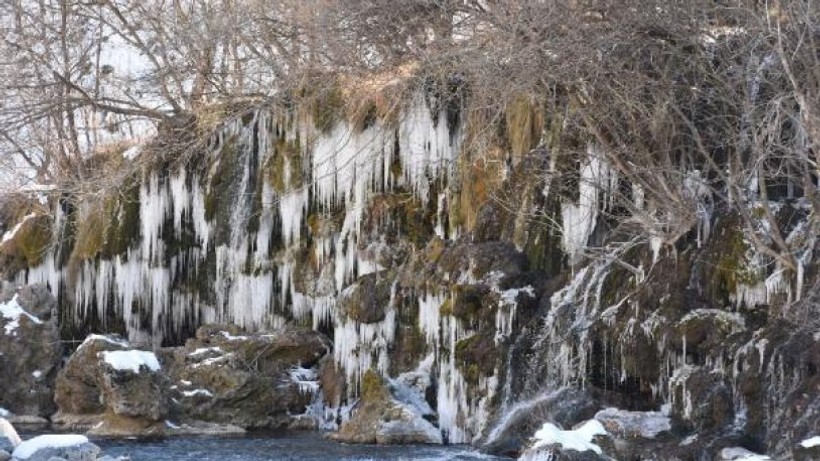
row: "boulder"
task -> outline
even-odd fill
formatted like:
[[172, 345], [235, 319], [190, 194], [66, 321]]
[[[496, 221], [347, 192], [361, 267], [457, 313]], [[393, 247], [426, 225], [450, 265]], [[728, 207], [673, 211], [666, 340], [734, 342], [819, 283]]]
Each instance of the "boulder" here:
[[8, 452], [4, 450], [0, 449], [0, 461], [7, 461], [11, 459], [11, 454]]
[[24, 461], [50, 461], [56, 458], [71, 461], [95, 461], [100, 453], [100, 448], [89, 442], [87, 437], [80, 435], [72, 435], [64, 434], [56, 435], [51, 434], [34, 437], [17, 446], [12, 454], [13, 459]]
[[100, 362], [98, 354], [104, 351], [112, 351], [125, 350], [129, 348], [127, 341], [115, 335], [90, 335], [86, 339], [71, 356], [57, 376], [55, 400], [60, 413], [58, 420], [63, 415], [96, 415], [104, 412], [104, 406], [102, 400], [102, 379]]
[[90, 335], [69, 359], [57, 378], [57, 391], [55, 399], [60, 411], [54, 418], [55, 423], [72, 428], [91, 429], [90, 433], [107, 436], [149, 436], [161, 433], [165, 427], [164, 420], [168, 416], [169, 400], [168, 393], [169, 383], [154, 352], [129, 349], [130, 345], [120, 337], [114, 336]]
[[146, 351], [130, 350], [126, 351], [106, 351], [101, 353], [102, 363], [102, 393], [105, 409], [118, 415], [130, 417], [143, 417], [152, 421], [163, 420], [167, 415], [167, 397], [164, 395], [168, 386], [166, 377], [162, 373], [158, 360], [154, 354]]
[[175, 409], [183, 423], [198, 420], [223, 424], [232, 424], [245, 428], [282, 428], [297, 424], [302, 428], [304, 421], [297, 416], [304, 413], [319, 387], [318, 363], [330, 350], [330, 342], [320, 333], [304, 328], [288, 327], [265, 333], [245, 333], [235, 327], [210, 325], [199, 328], [195, 338], [188, 341], [185, 346], [164, 351], [163, 356], [168, 365], [172, 395], [177, 404]]
[[47, 417], [54, 412], [54, 383], [62, 354], [59, 331], [59, 327], [55, 313], [56, 303], [53, 297], [44, 285], [33, 285], [13, 288], [10, 284], [4, 284], [0, 293], [0, 372], [0, 406], [19, 416]]
[[427, 421], [414, 405], [401, 402], [393, 397], [386, 382], [375, 372], [370, 370], [362, 377], [362, 395], [354, 415], [342, 425], [338, 432], [331, 434], [330, 438], [339, 441], [349, 443], [406, 444], [420, 443], [431, 444], [439, 444], [443, 442], [441, 431]]

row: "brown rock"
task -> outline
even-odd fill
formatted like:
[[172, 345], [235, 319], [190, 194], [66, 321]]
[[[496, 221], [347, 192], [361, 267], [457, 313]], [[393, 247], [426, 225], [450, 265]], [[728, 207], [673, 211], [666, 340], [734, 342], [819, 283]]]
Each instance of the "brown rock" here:
[[54, 412], [54, 382], [62, 355], [58, 324], [54, 311], [57, 303], [44, 285], [34, 285], [15, 288], [5, 285], [0, 296], [0, 351], [0, 406], [17, 415], [46, 417]]
[[103, 351], [125, 350], [129, 347], [125, 339], [112, 335], [104, 336], [100, 335], [91, 335], [84, 341], [66, 363], [64, 367], [57, 375], [55, 400], [60, 413], [74, 415], [100, 414], [104, 412], [104, 406], [102, 400], [101, 379], [99, 353]]
[[[322, 334], [308, 329], [289, 327], [266, 333], [245, 333], [237, 329], [224, 326], [210, 325], [199, 329], [196, 339], [189, 340], [185, 346], [163, 353], [167, 358], [174, 399], [179, 402], [178, 411], [183, 421], [198, 420], [224, 424], [233, 424], [245, 428], [283, 428], [295, 424], [304, 425], [304, 421], [296, 416], [303, 414], [313, 398], [313, 390], [318, 388], [318, 362], [330, 351], [330, 343]], [[293, 371], [297, 369], [310, 376], [294, 376]]]

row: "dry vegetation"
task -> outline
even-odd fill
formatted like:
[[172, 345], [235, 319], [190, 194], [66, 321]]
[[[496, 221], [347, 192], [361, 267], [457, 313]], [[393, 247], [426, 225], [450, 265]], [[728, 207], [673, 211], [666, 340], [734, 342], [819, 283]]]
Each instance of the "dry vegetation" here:
[[[816, 212], [820, 129], [820, 67], [817, 44], [820, 6], [806, 1], [524, 0], [317, 0], [312, 2], [247, 0], [155, 0], [147, 1], [11, 0], [0, 5], [2, 92], [0, 111], [0, 153], [7, 170], [27, 170], [36, 182], [60, 184], [63, 191], [85, 191], [126, 178], [116, 145], [140, 127], [150, 127], [176, 142], [156, 145], [155, 152], [193, 151], [224, 119], [240, 115], [244, 109], [281, 100], [299, 100], [312, 108], [319, 126], [341, 113], [360, 124], [372, 117], [394, 120], [411, 91], [424, 86], [443, 105], [452, 105], [465, 123], [464, 170], [489, 167], [497, 172], [532, 152], [555, 157], [552, 171], [533, 173], [574, 176], [590, 142], [595, 142], [618, 176], [641, 190], [644, 206], [638, 206], [633, 192], [623, 192], [619, 209], [632, 225], [671, 244], [696, 224], [700, 206], [739, 212], [749, 227], [763, 219], [771, 230], [770, 238], [752, 237], [760, 250], [794, 271], [797, 264], [775, 212], [766, 203], [772, 198], [805, 197]], [[113, 42], [139, 53], [144, 63], [130, 75], [107, 62], [105, 51]], [[497, 184], [481, 184], [471, 197], [489, 195]]]

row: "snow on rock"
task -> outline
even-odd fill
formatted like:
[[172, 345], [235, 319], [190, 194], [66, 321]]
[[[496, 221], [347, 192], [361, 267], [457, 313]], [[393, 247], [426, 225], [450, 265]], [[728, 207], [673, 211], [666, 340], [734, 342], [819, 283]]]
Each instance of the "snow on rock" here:
[[78, 350], [84, 347], [92, 342], [97, 340], [106, 342], [110, 344], [125, 348], [130, 348], [129, 344], [125, 341], [117, 338], [115, 336], [94, 334], [87, 335], [87, 337], [79, 347]]
[[241, 335], [235, 336], [226, 331], [221, 331], [220, 333], [229, 341], [245, 341], [249, 339], [249, 337], [247, 336]]
[[[5, 437], [14, 447], [19, 446], [22, 442], [17, 432], [13, 426], [9, 421], [4, 418], [0, 417], [0, 436]], [[6, 410], [7, 416], [9, 414]], [[0, 416], [2, 416], [1, 412]]]
[[156, 372], [160, 370], [160, 365], [156, 355], [152, 352], [136, 350], [127, 350], [125, 351], [102, 351], [99, 355], [103, 360], [113, 368], [119, 371], [131, 371], [138, 374], [143, 366], [151, 372]]
[[718, 459], [722, 461], [770, 461], [773, 459], [768, 456], [754, 453], [744, 448], [738, 447], [729, 447], [721, 450]]
[[192, 352], [187, 355], [193, 357], [209, 353], [215, 353], [222, 354], [225, 352], [219, 347], [207, 347], [203, 348], [198, 348]]
[[134, 145], [126, 150], [122, 153], [122, 157], [128, 160], [133, 160], [139, 156], [141, 152], [141, 146], [137, 145]]
[[213, 397], [212, 393], [206, 389], [196, 389], [194, 390], [186, 391], [182, 391], [182, 395], [185, 397], [191, 397], [200, 396], [209, 397]]
[[10, 415], [11, 417], [11, 412], [2, 407], [0, 407], [0, 418], [8, 418]]
[[562, 446], [564, 450], [582, 451], [592, 451], [598, 454], [602, 454], [602, 449], [598, 445], [593, 443], [594, 437], [600, 435], [609, 435], [604, 427], [599, 421], [593, 420], [589, 420], [573, 430], [563, 430], [551, 423], [546, 423], [537, 431], [533, 437], [534, 443], [532, 448], [537, 449], [545, 446], [557, 444]]
[[50, 449], [60, 449], [75, 448], [79, 449], [82, 445], [89, 444], [88, 438], [82, 435], [62, 434], [59, 435], [53, 434], [41, 435], [23, 442], [16, 448], [12, 454], [13, 457], [19, 460], [26, 460], [31, 458], [38, 452]]
[[18, 327], [20, 326], [20, 317], [27, 317], [32, 322], [38, 324], [42, 324], [41, 320], [25, 311], [20, 305], [17, 300], [19, 296], [15, 295], [11, 300], [5, 303], [0, 303], [0, 314], [4, 318], [9, 321], [5, 326], [5, 334], [14, 336]]
[[593, 419], [600, 422], [606, 429], [610, 433], [629, 438], [635, 437], [652, 438], [663, 432], [671, 430], [671, 422], [669, 417], [660, 412], [642, 412], [622, 410], [617, 408], [607, 408], [597, 413]]
[[804, 448], [811, 448], [815, 447], [820, 446], [820, 436], [815, 436], [810, 438], [809, 438], [800, 442], [799, 445]]
[[0, 245], [2, 245], [14, 238], [16, 234], [22, 227], [27, 221], [37, 216], [36, 213], [30, 213], [23, 217], [23, 219], [18, 223], [10, 230], [4, 233], [3, 237], [0, 240]]

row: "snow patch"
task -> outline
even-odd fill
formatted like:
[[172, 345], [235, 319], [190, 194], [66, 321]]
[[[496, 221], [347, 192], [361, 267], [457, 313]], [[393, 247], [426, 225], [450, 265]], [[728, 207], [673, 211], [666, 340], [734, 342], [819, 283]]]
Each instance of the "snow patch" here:
[[804, 448], [811, 448], [815, 447], [820, 446], [820, 436], [815, 436], [804, 440], [799, 443], [800, 446]]
[[221, 331], [220, 334], [221, 334], [229, 341], [242, 341], [247, 340], [250, 338], [247, 336], [241, 335], [235, 336], [226, 331]]
[[125, 348], [129, 348], [130, 346], [126, 341], [117, 339], [113, 337], [105, 335], [91, 334], [85, 339], [78, 349], [84, 348], [87, 344], [97, 340], [106, 342], [110, 344]]
[[572, 430], [562, 430], [551, 423], [545, 423], [534, 435], [534, 443], [533, 448], [537, 449], [541, 447], [555, 444], [559, 444], [566, 450], [572, 450], [581, 452], [586, 451], [593, 451], [598, 454], [602, 454], [602, 449], [597, 445], [592, 442], [595, 436], [602, 435], [609, 435], [600, 422], [595, 420], [588, 420], [576, 429]]
[[138, 157], [141, 153], [141, 147], [138, 145], [134, 145], [126, 150], [122, 153], [122, 157], [128, 160], [133, 160]]
[[27, 221], [37, 216], [36, 213], [30, 213], [23, 217], [23, 219], [18, 223], [10, 230], [4, 233], [3, 237], [0, 240], [0, 245], [2, 245], [14, 238], [16, 234], [22, 227]]
[[0, 314], [4, 318], [9, 321], [5, 326], [5, 334], [8, 335], [15, 336], [17, 328], [21, 325], [19, 322], [21, 317], [27, 317], [32, 322], [36, 324], [42, 324], [41, 320], [25, 311], [20, 305], [17, 300], [19, 296], [16, 295], [9, 301], [5, 303], [0, 303]]
[[156, 372], [160, 370], [160, 365], [156, 355], [152, 352], [137, 350], [129, 350], [125, 351], [102, 351], [99, 355], [106, 363], [116, 370], [121, 371], [131, 371], [138, 374], [143, 366], [151, 372]]
[[206, 389], [194, 389], [196, 390], [184, 391], [182, 393], [183, 396], [188, 398], [198, 396], [213, 397], [212, 393]]
[[36, 453], [41, 450], [52, 448], [58, 449], [61, 448], [69, 448], [79, 446], [90, 442], [87, 437], [80, 435], [70, 435], [72, 434], [60, 435], [51, 434], [38, 436], [23, 442], [16, 448], [12, 454], [13, 458], [21, 460], [28, 459]]
[[221, 354], [225, 352], [219, 347], [208, 347], [206, 348], [198, 348], [194, 351], [188, 354], [190, 357], [194, 357], [212, 352]]
[[729, 447], [721, 450], [718, 459], [724, 461], [770, 461], [773, 459], [767, 456], [755, 453], [740, 447]]

